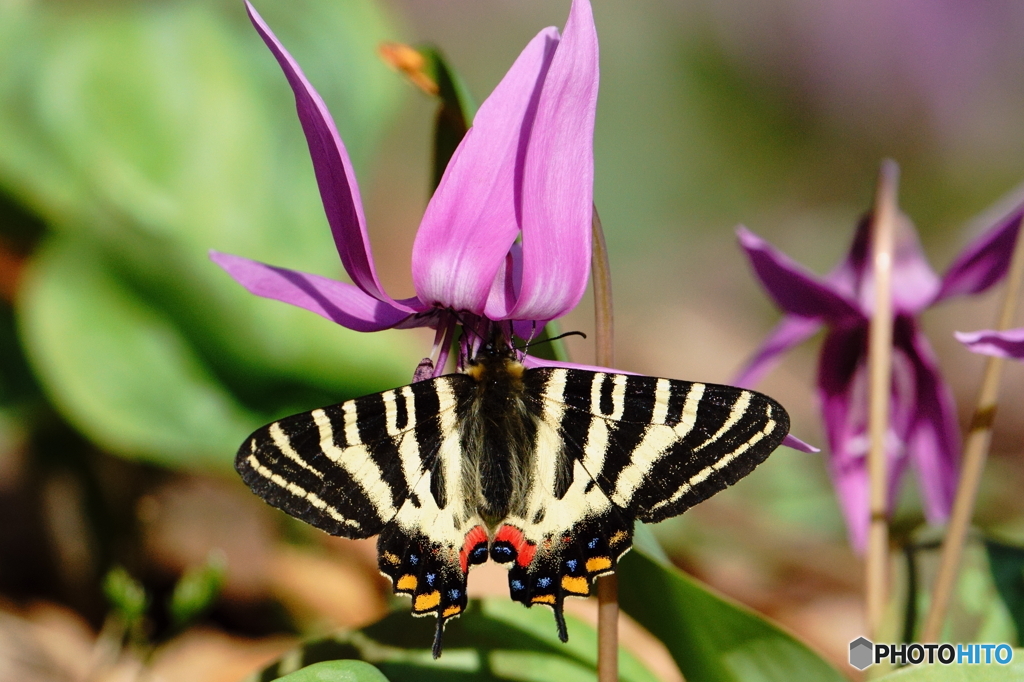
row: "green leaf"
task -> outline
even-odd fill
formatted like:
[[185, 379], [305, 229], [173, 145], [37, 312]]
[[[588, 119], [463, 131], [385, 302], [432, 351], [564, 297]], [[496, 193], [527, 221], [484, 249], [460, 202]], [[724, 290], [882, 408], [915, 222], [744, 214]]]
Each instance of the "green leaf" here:
[[144, 587], [132, 578], [123, 567], [117, 566], [109, 571], [104, 579], [103, 586], [104, 594], [112, 608], [121, 620], [125, 628], [129, 629], [143, 618], [148, 604], [148, 599]]
[[670, 566], [671, 562], [668, 556], [662, 547], [650, 526], [642, 522], [636, 522], [634, 530], [633, 546], [634, 550], [643, 554], [647, 557], [654, 560], [664, 566]]
[[387, 678], [375, 667], [365, 662], [356, 660], [340, 660], [313, 664], [279, 678], [279, 682], [388, 682]]
[[[559, 643], [551, 612], [543, 608], [528, 609], [506, 598], [490, 598], [472, 602], [461, 617], [449, 622], [444, 633], [444, 651], [439, 660], [432, 659], [430, 650], [435, 624], [434, 618], [416, 619], [403, 609], [366, 628], [309, 644], [284, 656], [282, 660], [263, 671], [258, 678], [261, 682], [273, 680], [304, 665], [335, 659], [360, 659], [374, 664], [393, 682], [450, 681], [478, 682], [504, 680], [520, 680], [532, 682], [593, 682], [596, 670], [596, 632], [588, 625], [570, 616], [566, 616], [570, 638], [567, 644]], [[656, 678], [629, 652], [620, 651], [620, 679], [626, 682], [656, 682]]]
[[189, 568], [177, 582], [170, 598], [168, 607], [171, 617], [173, 629], [179, 630], [195, 620], [211, 607], [218, 596], [226, 578], [226, 558], [222, 551], [212, 551], [204, 565]]
[[845, 679], [842, 675], [800, 641], [774, 624], [745, 607], [713, 592], [677, 569], [653, 559], [639, 551], [632, 551], [619, 564], [620, 602], [622, 609], [664, 643], [688, 682], [759, 682], [799, 680], [840, 681]]
[[[593, 680], [596, 668], [596, 634], [592, 628], [570, 618], [570, 642], [559, 643], [548, 610], [524, 608], [508, 599], [496, 598], [473, 603], [464, 616], [450, 623], [445, 633], [445, 654], [435, 662], [428, 651], [434, 622], [430, 619], [410, 621], [406, 612], [395, 613], [369, 628], [306, 645], [262, 673], [259, 680], [271, 680], [299, 665], [336, 658], [358, 658], [375, 664], [392, 680], [478, 680], [509, 679], [569, 682], [573, 680]], [[624, 610], [663, 641], [689, 682], [804, 680], [841, 682], [844, 677], [799, 641], [764, 618], [712, 592], [684, 574], [636, 550], [623, 558], [620, 567], [620, 600]], [[622, 680], [650, 679], [652, 675], [627, 653], [622, 651], [620, 665]], [[651, 551], [660, 552], [648, 529], [639, 525], [637, 548], [651, 546]]]
[[[1007, 597], [1012, 597], [1012, 556], [1007, 556], [1010, 546], [1002, 545], [1004, 552], [996, 547], [997, 561], [993, 562], [993, 553], [987, 550], [988, 541], [978, 533], [971, 533], [965, 544], [956, 585], [939, 641], [956, 642], [1013, 642], [1016, 634], [1011, 604]], [[912, 563], [900, 562], [893, 576], [890, 616], [896, 616], [900, 610], [907, 614], [913, 609], [915, 625], [919, 627], [928, 609], [931, 596], [927, 583], [920, 576], [935, 575], [940, 561], [941, 537], [934, 529], [921, 529], [914, 541], [912, 552], [914, 559]], [[907, 638], [906, 615], [901, 629], [896, 626], [896, 617], [884, 625], [883, 633], [890, 633], [882, 641], [891, 641], [901, 637], [913, 641], [920, 633]], [[911, 568], [916, 572], [916, 578], [911, 575]], [[1008, 590], [1006, 596], [1002, 594], [1004, 587]]]
[[986, 537], [985, 542], [991, 574], [997, 590], [1012, 617], [1016, 630], [1018, 643], [1024, 642], [1024, 548], [1000, 542]]
[[115, 277], [98, 253], [74, 239], [59, 237], [50, 239], [37, 253], [24, 282], [18, 307], [23, 346], [29, 350], [31, 363], [55, 404], [81, 432], [112, 452], [168, 465], [186, 464], [211, 469], [229, 469], [239, 443], [265, 420], [239, 406], [202, 364], [180, 332]]
[[943, 665], [939, 664], [909, 666], [878, 678], [877, 682], [998, 682], [1024, 679], [1024, 649], [1015, 649], [1011, 663], [1004, 665], [994, 664], [980, 664], [976, 665], [960, 664]]
[[[241, 3], [172, 1], [163, 3], [77, 3], [55, 7], [36, 3], [5, 3], [2, 9], [0, 91], [0, 132], [7, 143], [0, 150], [0, 178], [35, 200], [27, 202], [62, 229], [111, 230], [102, 219], [129, 218], [129, 227], [183, 236], [209, 249], [209, 241], [238, 234], [316, 259], [319, 246], [330, 243], [306, 146], [284, 75], [246, 18]], [[263, 0], [259, 8], [302, 64], [330, 106], [355, 161], [367, 158], [397, 101], [398, 87], [375, 55], [375, 44], [392, 31], [373, 0]], [[310, 244], [309, 237], [323, 234], [324, 240]]]
[[[104, 254], [106, 264], [187, 340], [199, 357], [229, 389], [274, 417], [406, 382], [423, 352], [413, 352], [414, 339], [389, 334], [357, 335], [308, 313], [249, 295], [207, 259], [212, 248], [337, 278], [341, 272], [291, 93], [278, 65], [249, 23], [241, 3], [171, 1], [159, 3], [2, 3], [0, 16], [0, 184], [59, 232], [78, 235]], [[370, 155], [397, 102], [399, 86], [376, 57], [375, 44], [393, 32], [374, 0], [262, 0], [258, 6], [325, 97], [356, 164]]]

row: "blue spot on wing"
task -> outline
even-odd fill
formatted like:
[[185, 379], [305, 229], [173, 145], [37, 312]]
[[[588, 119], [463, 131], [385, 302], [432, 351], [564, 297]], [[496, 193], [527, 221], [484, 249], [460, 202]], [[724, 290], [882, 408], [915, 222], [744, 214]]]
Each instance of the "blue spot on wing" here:
[[543, 577], [537, 580], [537, 585], [542, 588], [546, 588], [550, 586], [552, 581], [550, 577]]

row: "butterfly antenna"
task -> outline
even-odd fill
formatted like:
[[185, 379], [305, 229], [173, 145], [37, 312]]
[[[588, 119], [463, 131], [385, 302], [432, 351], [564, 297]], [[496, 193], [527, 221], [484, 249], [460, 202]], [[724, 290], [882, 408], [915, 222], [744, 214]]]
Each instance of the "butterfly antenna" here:
[[558, 602], [553, 607], [559, 640], [563, 643], [568, 642], [568, 637], [566, 624], [563, 612], [562, 603]]
[[554, 337], [544, 339], [534, 342], [530, 339], [523, 348], [517, 348], [520, 352], [528, 353], [530, 347], [546, 343], [550, 343], [571, 336], [579, 336], [586, 340], [586, 334], [580, 331], [569, 331], [571, 332], [566, 332]]
[[432, 649], [432, 656], [434, 659], [438, 659], [442, 652], [442, 637], [445, 623], [445, 619], [439, 615], [437, 618], [437, 624]]

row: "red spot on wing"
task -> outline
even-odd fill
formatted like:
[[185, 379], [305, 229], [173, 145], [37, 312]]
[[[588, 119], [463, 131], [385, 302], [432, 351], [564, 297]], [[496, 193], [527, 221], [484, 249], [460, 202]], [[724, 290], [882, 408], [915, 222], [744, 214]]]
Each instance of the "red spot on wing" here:
[[522, 567], [527, 567], [533, 560], [537, 548], [535, 544], [528, 542], [524, 542], [521, 549], [519, 551], [517, 558], [517, 563]]
[[469, 553], [481, 543], [486, 544], [488, 537], [485, 530], [482, 526], [478, 525], [472, 528], [465, 536], [463, 548], [460, 550], [459, 556], [462, 572], [465, 573], [468, 571], [468, 565]]
[[503, 525], [499, 530], [495, 537], [495, 541], [502, 541], [507, 542], [517, 551], [516, 561], [518, 565], [525, 568], [532, 562], [537, 548], [535, 544], [527, 541], [521, 530], [513, 526]]

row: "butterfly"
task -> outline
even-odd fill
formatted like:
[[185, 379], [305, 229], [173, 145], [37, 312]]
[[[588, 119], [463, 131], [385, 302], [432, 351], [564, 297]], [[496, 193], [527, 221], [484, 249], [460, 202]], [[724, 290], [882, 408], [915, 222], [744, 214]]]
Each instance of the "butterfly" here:
[[509, 344], [494, 340], [481, 346], [462, 371], [284, 418], [255, 431], [242, 445], [234, 462], [245, 483], [268, 503], [332, 535], [361, 539], [378, 534], [378, 568], [391, 580], [395, 593], [411, 596], [413, 616], [436, 616], [437, 625], [432, 652], [440, 656], [444, 624], [466, 608], [468, 568], [489, 560], [508, 566], [510, 598], [529, 606], [540, 604], [553, 608], [559, 639], [568, 641], [562, 609], [565, 597], [588, 597], [595, 578], [614, 571], [620, 557], [631, 548], [634, 521], [656, 522], [679, 514], [747, 475], [780, 444], [790, 428], [787, 412], [770, 397], [740, 388], [643, 376], [552, 367], [526, 368]]

